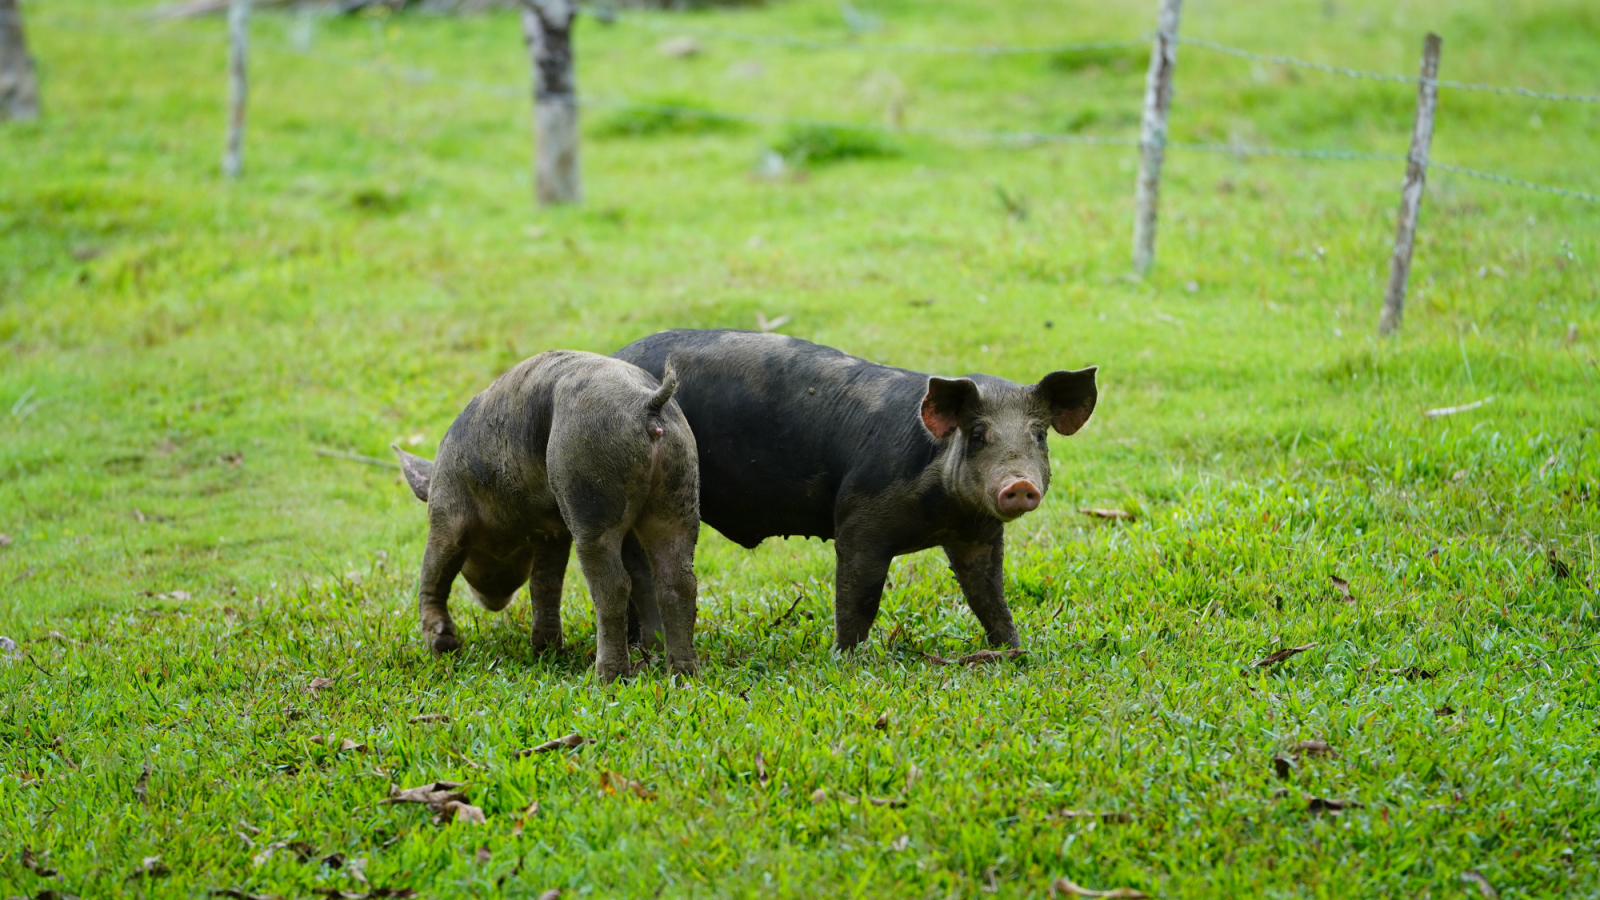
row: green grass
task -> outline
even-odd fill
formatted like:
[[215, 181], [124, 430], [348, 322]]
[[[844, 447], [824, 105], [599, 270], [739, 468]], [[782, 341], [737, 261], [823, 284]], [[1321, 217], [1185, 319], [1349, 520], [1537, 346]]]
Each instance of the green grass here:
[[[0, 667], [0, 896], [201, 896], [213, 888], [300, 897], [361, 884], [320, 857], [359, 859], [370, 885], [430, 896], [655, 896], [1044, 897], [1053, 878], [1168, 897], [1473, 896], [1476, 871], [1504, 897], [1600, 896], [1600, 547], [1600, 210], [1437, 172], [1429, 180], [1404, 333], [1375, 338], [1401, 173], [1395, 165], [1168, 156], [1157, 272], [1127, 277], [1134, 155], [1128, 148], [1059, 145], [1018, 150], [888, 136], [897, 155], [816, 166], [807, 179], [752, 179], [757, 161], [792, 135], [783, 124], [703, 131], [653, 125], [604, 134], [609, 106], [586, 112], [585, 207], [536, 211], [531, 202], [526, 61], [515, 17], [362, 16], [297, 25], [291, 16], [258, 15], [245, 179], [221, 182], [222, 23], [150, 23], [130, 4], [68, 0], [23, 9], [43, 78], [45, 119], [0, 130], [0, 533], [0, 631], [20, 646]], [[592, 682], [593, 618], [577, 571], [568, 572], [567, 654], [533, 657], [525, 602], [495, 616], [457, 602], [465, 650], [440, 661], [421, 649], [412, 601], [425, 515], [393, 471], [314, 452], [386, 456], [396, 438], [428, 456], [465, 400], [517, 360], [555, 346], [607, 351], [662, 327], [753, 327], [758, 311], [794, 334], [899, 366], [1034, 379], [1055, 368], [1101, 364], [1101, 407], [1081, 435], [1051, 441], [1056, 479], [1043, 508], [1011, 527], [1006, 584], [1028, 654], [1003, 665], [940, 668], [923, 656], [971, 653], [981, 633], [936, 554], [899, 559], [873, 641], [851, 658], [830, 655], [831, 547], [779, 540], [747, 553], [708, 531], [701, 545], [700, 679], [670, 682], [656, 666], [612, 689]], [[609, 103], [671, 97], [701, 108], [810, 121], [1134, 135], [1142, 83], [1138, 54], [964, 58], [783, 51], [708, 40], [690, 60], [660, 56], [661, 32], [583, 21], [577, 29], [582, 92]], [[1600, 13], [1584, 2], [1228, 2], [1187, 9], [1186, 34], [1384, 72], [1412, 72], [1424, 30], [1444, 35], [1444, 78], [1581, 91], [1600, 83]], [[1171, 137], [1405, 153], [1412, 91], [1246, 62], [1184, 47]], [[1600, 107], [1445, 92], [1434, 158], [1593, 192]], [[883, 2], [857, 6], [885, 23], [861, 42], [1012, 43], [1116, 39], [1148, 32], [1154, 11], [1137, 4]], [[800, 0], [663, 22], [846, 40], [837, 4]], [[388, 788], [460, 780], [488, 822], [435, 826], [420, 807], [382, 804]], [[1280, 779], [1272, 758], [1308, 738], [1328, 741], [1338, 756], [1303, 757]], [[576, 730], [598, 743], [523, 758], [515, 751]], [[1486, 407], [1437, 420], [1422, 410], [1492, 397]], [[1129, 525], [1080, 516], [1091, 505], [1134, 511]], [[1274, 650], [1317, 644], [1265, 671], [1249, 665]], [[649, 797], [601, 789], [613, 772], [641, 783]], [[1311, 798], [1360, 801], [1343, 814], [1309, 813]], [[326, 734], [368, 745], [362, 753], [311, 742]], [[128, 880], [153, 855], [169, 873]]]

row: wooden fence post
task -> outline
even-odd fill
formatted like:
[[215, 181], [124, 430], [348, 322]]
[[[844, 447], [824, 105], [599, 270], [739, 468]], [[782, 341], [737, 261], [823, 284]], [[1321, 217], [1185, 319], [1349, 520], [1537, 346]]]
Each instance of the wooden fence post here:
[[536, 198], [541, 205], [576, 203], [581, 200], [578, 137], [578, 113], [571, 36], [577, 7], [569, 0], [522, 0], [522, 23], [534, 79], [535, 171]]
[[251, 0], [231, 0], [228, 12], [229, 60], [229, 107], [225, 147], [222, 162], [222, 172], [227, 179], [238, 179], [242, 170], [242, 148], [248, 93], [248, 31]]
[[1379, 330], [1382, 335], [1392, 335], [1400, 329], [1417, 225], [1428, 163], [1438, 94], [1437, 78], [1442, 40], [1439, 35], [1429, 32], [1425, 38], [1413, 135], [1402, 194], [1397, 232], [1391, 264], [1391, 270], [1381, 316]]
[[36, 72], [34, 62], [27, 49], [21, 13], [16, 0], [0, 0], [0, 120], [34, 120], [40, 113]]
[[1161, 0], [1147, 80], [1140, 139], [1140, 167], [1136, 185], [1136, 217], [1134, 225], [1133, 254], [1135, 271], [1143, 275], [1153, 265], [1161, 171], [1167, 134], [1167, 118], [1172, 96], [1172, 82], [1176, 61], [1178, 32], [1182, 0]]

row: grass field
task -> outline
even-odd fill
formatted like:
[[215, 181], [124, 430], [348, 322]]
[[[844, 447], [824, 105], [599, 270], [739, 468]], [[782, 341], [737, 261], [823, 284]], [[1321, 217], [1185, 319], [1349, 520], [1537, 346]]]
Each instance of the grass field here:
[[[1060, 144], [1028, 148], [655, 114], [619, 99], [802, 119], [1133, 136], [1147, 49], [973, 58], [789, 50], [709, 40], [688, 60], [656, 51], [675, 26], [847, 39], [839, 5], [818, 0], [654, 19], [669, 30], [579, 23], [586, 204], [538, 211], [531, 202], [527, 65], [514, 16], [257, 16], [245, 179], [221, 182], [223, 23], [151, 22], [130, 2], [25, 3], [46, 117], [0, 134], [0, 617], [18, 651], [0, 659], [0, 896], [352, 895], [674, 897], [1044, 897], [1055, 879], [1164, 897], [1600, 897], [1600, 239], [1600, 206], [1436, 173], [1430, 178], [1403, 334], [1376, 339], [1401, 166], [1170, 154], [1157, 271], [1142, 281], [1128, 276], [1134, 150]], [[425, 514], [393, 472], [315, 451], [383, 457], [396, 439], [427, 456], [465, 401], [518, 359], [558, 346], [607, 352], [662, 327], [753, 327], [759, 315], [792, 317], [783, 331], [898, 366], [1034, 380], [1052, 369], [1100, 364], [1101, 404], [1084, 433], [1051, 441], [1056, 481], [1042, 508], [1011, 527], [1006, 588], [1028, 653], [1001, 665], [936, 666], [980, 647], [981, 632], [937, 554], [898, 560], [873, 640], [849, 658], [830, 654], [832, 548], [817, 541], [772, 541], [750, 553], [707, 531], [701, 543], [700, 678], [673, 682], [657, 666], [611, 689], [592, 680], [593, 618], [580, 577], [569, 570], [566, 654], [533, 656], [525, 600], [496, 615], [456, 600], [464, 651], [435, 660], [417, 637], [413, 594]], [[1186, 9], [1187, 35], [1363, 68], [1412, 73], [1425, 30], [1444, 35], [1444, 78], [1594, 93], [1600, 84], [1600, 8], [1589, 2], [1210, 0]], [[1180, 53], [1172, 139], [1405, 153], [1413, 88], [1256, 64], [1186, 46]], [[1444, 92], [1434, 159], [1596, 192], [1600, 105]], [[883, 23], [862, 42], [1025, 43], [1133, 38], [1152, 27], [1154, 4], [878, 0], [856, 5]], [[422, 806], [381, 804], [391, 787], [456, 780], [487, 821], [436, 825]], [[754, 175], [769, 147], [806, 157], [777, 179]], [[574, 731], [595, 742], [535, 755], [517, 751]], [[1428, 420], [1422, 410], [1490, 398], [1472, 412]], [[1092, 520], [1079, 507], [1126, 508], [1133, 523]], [[1308, 643], [1316, 646], [1273, 667], [1251, 662]]]

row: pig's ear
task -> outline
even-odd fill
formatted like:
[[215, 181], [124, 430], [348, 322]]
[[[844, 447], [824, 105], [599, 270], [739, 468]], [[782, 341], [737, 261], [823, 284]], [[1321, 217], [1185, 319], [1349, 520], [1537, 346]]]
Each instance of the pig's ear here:
[[1093, 366], [1080, 370], [1054, 372], [1044, 377], [1035, 388], [1036, 394], [1048, 404], [1053, 428], [1062, 435], [1072, 435], [1082, 428], [1093, 412], [1097, 398], [1096, 375], [1097, 367]]
[[953, 379], [930, 377], [926, 394], [921, 405], [921, 420], [934, 437], [941, 440], [947, 437], [959, 427], [963, 410], [976, 405], [978, 398], [978, 388], [972, 380], [967, 378]]

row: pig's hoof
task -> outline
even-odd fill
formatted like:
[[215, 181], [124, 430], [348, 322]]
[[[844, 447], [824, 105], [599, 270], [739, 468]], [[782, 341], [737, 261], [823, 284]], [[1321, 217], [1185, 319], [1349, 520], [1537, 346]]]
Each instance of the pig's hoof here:
[[430, 642], [432, 650], [438, 654], [450, 653], [459, 649], [461, 645], [459, 638], [454, 633], [445, 633], [433, 636]]
[[544, 634], [534, 633], [531, 642], [532, 649], [537, 653], [546, 652], [560, 652], [564, 645], [562, 635], [558, 634], [553, 636]]
[[611, 684], [631, 673], [631, 667], [625, 666], [597, 665], [596, 670], [597, 679], [604, 684]]
[[670, 668], [673, 674], [682, 675], [686, 677], [692, 677], [698, 675], [699, 671], [699, 666], [696, 659], [691, 658], [686, 660], [676, 659], [670, 661]]

